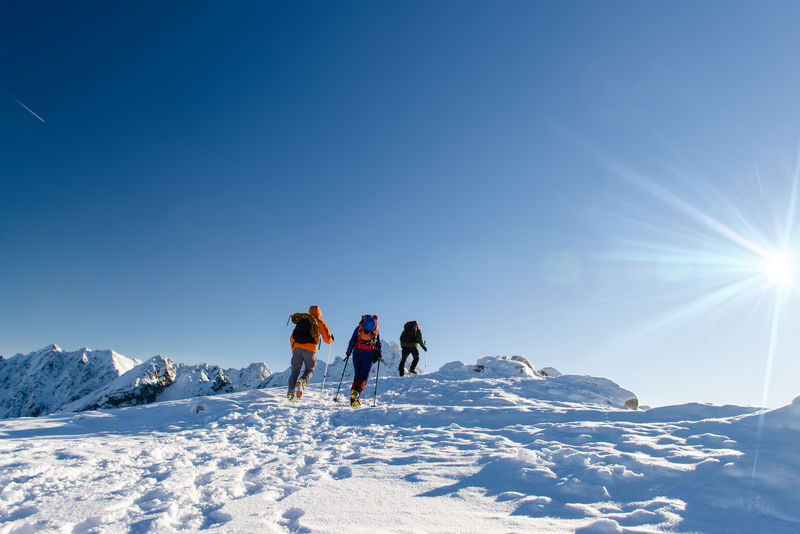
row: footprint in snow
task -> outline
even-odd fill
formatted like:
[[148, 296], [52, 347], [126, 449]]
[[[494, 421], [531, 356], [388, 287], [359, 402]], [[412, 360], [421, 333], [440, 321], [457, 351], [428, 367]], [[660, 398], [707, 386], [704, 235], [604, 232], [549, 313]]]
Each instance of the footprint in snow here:
[[350, 467], [342, 466], [337, 469], [336, 471], [331, 474], [332, 478], [337, 480], [341, 480], [349, 478], [352, 476], [352, 470]]
[[522, 493], [513, 491], [507, 491], [498, 495], [496, 499], [499, 502], [503, 502], [510, 501], [519, 500], [525, 497], [526, 495]]
[[305, 511], [299, 508], [291, 508], [283, 513], [282, 516], [285, 520], [286, 519], [293, 521], [297, 520], [304, 515], [305, 515]]
[[292, 531], [304, 531], [300, 525], [299, 520], [304, 514], [305, 516], [305, 511], [299, 508], [291, 508], [285, 511], [282, 515], [283, 520], [279, 523], [286, 527]]

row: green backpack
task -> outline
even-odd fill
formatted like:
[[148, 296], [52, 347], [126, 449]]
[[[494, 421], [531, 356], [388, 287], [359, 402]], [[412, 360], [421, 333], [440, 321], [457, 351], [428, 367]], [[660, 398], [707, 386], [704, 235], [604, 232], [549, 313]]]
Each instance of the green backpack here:
[[418, 325], [416, 321], [410, 321], [405, 323], [403, 332], [400, 337], [401, 344], [412, 345], [416, 344], [417, 340]]

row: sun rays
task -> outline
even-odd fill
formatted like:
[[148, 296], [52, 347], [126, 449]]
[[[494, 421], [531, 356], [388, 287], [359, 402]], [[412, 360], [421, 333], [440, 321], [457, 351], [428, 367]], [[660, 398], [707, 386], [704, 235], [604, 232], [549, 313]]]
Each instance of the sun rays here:
[[[766, 407], [775, 376], [773, 370], [780, 357], [779, 350], [788, 340], [787, 318], [800, 302], [800, 232], [796, 218], [799, 169], [782, 176], [763, 177], [757, 170], [742, 177], [715, 177], [714, 183], [725, 185], [724, 191], [711, 185], [711, 179], [674, 171], [666, 176], [648, 176], [618, 162], [602, 158], [609, 168], [633, 187], [621, 190], [613, 208], [604, 212], [609, 231], [610, 249], [600, 257], [615, 262], [626, 274], [628, 282], [613, 298], [642, 307], [638, 324], [631, 325], [626, 338], [643, 340], [658, 334], [693, 335], [701, 331], [705, 337], [711, 325], [733, 325], [737, 334], [745, 334], [761, 349], [747, 356], [762, 361], [764, 370], [760, 404]], [[753, 314], [762, 317], [761, 321], [752, 320]]]
[[799, 296], [798, 239], [794, 206], [797, 194], [797, 173], [792, 177], [788, 190], [769, 198], [759, 174], [752, 175], [751, 192], [738, 183], [741, 200], [737, 203], [733, 198], [704, 184], [696, 186], [694, 201], [673, 191], [654, 179], [615, 162], [605, 162], [646, 197], [639, 202], [619, 202], [617, 210], [608, 214], [614, 221], [616, 235], [611, 238], [614, 247], [602, 258], [622, 262], [632, 271], [655, 282], [649, 289], [649, 298], [681, 295], [679, 302], [643, 327], [644, 331], [673, 326], [703, 315], [745, 306], [754, 299]]

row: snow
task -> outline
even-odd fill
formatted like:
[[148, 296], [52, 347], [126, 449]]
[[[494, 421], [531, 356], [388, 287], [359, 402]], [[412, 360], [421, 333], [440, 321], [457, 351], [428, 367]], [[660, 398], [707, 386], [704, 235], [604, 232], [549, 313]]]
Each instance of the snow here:
[[[459, 363], [425, 375], [399, 378], [392, 351], [385, 351], [375, 408], [371, 407], [376, 379], [369, 382], [362, 409], [331, 401], [343, 369], [341, 357], [331, 363], [324, 395], [320, 395], [322, 372], [318, 372], [300, 403], [285, 400], [285, 384], [268, 377], [272, 387], [113, 409], [0, 420], [0, 534], [16, 532], [574, 532], [797, 532], [800, 528], [800, 460], [796, 450], [800, 437], [800, 401], [766, 413], [752, 407], [694, 404], [638, 410], [624, 408], [632, 393], [606, 379], [554, 373], [544, 376], [516, 357], [488, 357], [472, 365]], [[187, 373], [186, 385], [206, 372], [205, 368]]]
[[159, 354], [101, 388], [61, 407], [61, 411], [80, 411], [121, 407], [188, 398], [251, 389], [260, 385], [270, 376], [270, 369], [263, 363], [255, 363], [242, 370], [230, 369], [224, 370], [217, 366], [208, 364], [188, 365], [176, 362]]
[[9, 359], [0, 360], [0, 418], [41, 415], [61, 411], [76, 411], [136, 405], [165, 400], [172, 400], [258, 388], [272, 373], [265, 363], [254, 363], [244, 369], [225, 369], [210, 364], [188, 365], [157, 355], [143, 363], [136, 359], [126, 357], [109, 350], [93, 350], [85, 348], [69, 353], [54, 344], [26, 355], [18, 354]]
[[51, 413], [65, 404], [73, 401], [105, 385], [130, 370], [140, 362], [108, 350], [93, 350], [86, 348], [71, 352], [64, 351], [56, 345], [50, 345], [26, 355], [18, 354], [11, 358], [0, 360], [0, 418]]
[[230, 381], [233, 386], [235, 391], [240, 391], [249, 389], [253, 389], [261, 385], [272, 373], [269, 367], [264, 363], [259, 362], [251, 364], [246, 368], [242, 369], [229, 369], [226, 371]]

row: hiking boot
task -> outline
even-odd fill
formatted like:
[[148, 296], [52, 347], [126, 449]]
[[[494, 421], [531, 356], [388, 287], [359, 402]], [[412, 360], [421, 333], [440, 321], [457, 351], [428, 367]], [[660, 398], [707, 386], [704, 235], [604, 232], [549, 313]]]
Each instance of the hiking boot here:
[[297, 400], [297, 398], [294, 390], [289, 390], [287, 393], [287, 399], [291, 401]]
[[403, 377], [405, 373], [405, 369], [402, 367], [400, 368], [399, 369], [399, 376], [402, 377]]
[[360, 400], [360, 394], [359, 390], [351, 389], [351, 393], [350, 397], [351, 405], [357, 407], [361, 405]]
[[409, 374], [412, 374], [416, 375], [420, 373], [415, 369], [413, 368], [408, 370]]

